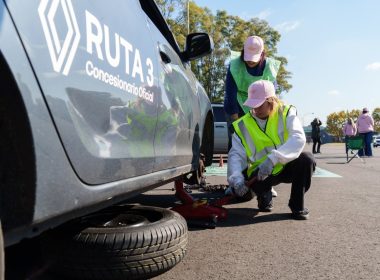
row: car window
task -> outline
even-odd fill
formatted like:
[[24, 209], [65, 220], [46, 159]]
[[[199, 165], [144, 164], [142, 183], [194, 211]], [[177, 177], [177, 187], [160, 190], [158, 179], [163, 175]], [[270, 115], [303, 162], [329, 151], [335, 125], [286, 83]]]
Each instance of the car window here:
[[225, 113], [223, 107], [213, 107], [213, 111], [215, 120], [217, 122], [226, 122], [225, 115]]
[[155, 25], [162, 34], [167, 40], [175, 51], [179, 54], [180, 52], [178, 45], [174, 37], [161, 13], [159, 9], [153, 0], [140, 0], [140, 3], [143, 10], [150, 19]]

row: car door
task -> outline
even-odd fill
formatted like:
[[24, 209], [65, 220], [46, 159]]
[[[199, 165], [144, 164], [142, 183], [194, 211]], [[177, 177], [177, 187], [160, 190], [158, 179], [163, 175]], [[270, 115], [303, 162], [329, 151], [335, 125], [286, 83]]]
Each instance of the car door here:
[[146, 19], [152, 34], [153, 45], [155, 45], [159, 64], [158, 71], [159, 81], [161, 92], [161, 97], [158, 101], [158, 121], [154, 144], [156, 155], [156, 163], [155, 170], [160, 170], [190, 164], [194, 159], [194, 154], [199, 146], [199, 139], [197, 139], [197, 134], [199, 129], [200, 115], [201, 117], [198, 94], [196, 88], [197, 83], [188, 63], [183, 62], [180, 56], [180, 51], [176, 42], [165, 21], [153, 1], [146, 1], [142, 0], [141, 3], [146, 14]]
[[79, 177], [87, 184], [92, 185], [143, 175], [153, 171], [155, 156], [153, 144], [157, 121], [158, 98], [161, 89], [158, 83], [159, 67], [156, 63], [157, 44], [152, 45], [152, 39], [138, 0], [91, 1], [53, 0], [34, 0], [24, 1], [8, 0], [7, 5], [23, 42], [66, 153]]

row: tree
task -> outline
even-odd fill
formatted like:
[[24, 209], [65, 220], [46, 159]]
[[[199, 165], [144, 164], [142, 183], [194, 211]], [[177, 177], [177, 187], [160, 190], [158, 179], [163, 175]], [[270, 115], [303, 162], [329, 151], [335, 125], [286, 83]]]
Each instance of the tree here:
[[354, 121], [355, 122], [356, 122], [361, 112], [359, 109], [354, 109], [350, 112], [347, 111], [347, 119], [348, 117], [353, 119]]
[[[352, 118], [355, 123], [356, 123], [358, 118], [361, 113], [361, 110], [357, 109], [352, 109], [354, 110], [344, 112], [344, 111], [337, 112], [331, 114], [327, 116], [327, 124], [326, 129], [329, 134], [340, 137], [343, 136], [342, 128], [347, 120], [348, 118]], [[374, 120], [374, 129], [376, 132], [380, 132], [380, 108], [375, 108], [373, 111], [372, 116]]]
[[346, 121], [347, 117], [347, 113], [344, 111], [339, 111], [341, 112], [333, 113], [332, 113], [327, 116], [326, 129], [327, 132], [334, 136], [341, 137], [343, 136], [343, 132], [342, 129]]
[[176, 38], [178, 45], [183, 49], [185, 45], [185, 41], [187, 33], [187, 12], [186, 1], [170, 0], [155, 0], [155, 1], [161, 12], [168, 24]]
[[[191, 1], [189, 3], [189, 26], [190, 32], [207, 32], [212, 38], [214, 42], [214, 51], [211, 55], [191, 63], [192, 70], [205, 89], [212, 102], [222, 101], [224, 97], [224, 83], [231, 51], [240, 51], [243, 47], [244, 42], [247, 37], [254, 34], [262, 37], [265, 43], [267, 55], [276, 58], [282, 62], [277, 78], [278, 88], [278, 94], [287, 92], [291, 89], [292, 85], [288, 82], [291, 77], [291, 73], [286, 70], [287, 61], [286, 58], [277, 55], [277, 45], [281, 37], [280, 33], [272, 28], [266, 21], [255, 18], [250, 19], [246, 21], [239, 17], [230, 15], [225, 11], [217, 11], [215, 16], [208, 8], [201, 8]], [[184, 46], [187, 33], [187, 1], [161, 0], [156, 0], [157, 3], [175, 36], [180, 47]], [[180, 12], [174, 12], [176, 8]]]
[[375, 126], [374, 124], [374, 129], [376, 132], [380, 132], [380, 108], [378, 107], [373, 110], [372, 116], [374, 120]]

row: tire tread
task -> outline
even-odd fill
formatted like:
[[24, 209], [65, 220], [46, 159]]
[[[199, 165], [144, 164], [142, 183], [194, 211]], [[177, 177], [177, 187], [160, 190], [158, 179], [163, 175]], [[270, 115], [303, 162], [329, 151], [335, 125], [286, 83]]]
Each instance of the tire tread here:
[[144, 279], [156, 276], [172, 268], [184, 258], [188, 241], [188, 234], [186, 222], [183, 217], [173, 211], [163, 223], [152, 224], [148, 227], [138, 231], [95, 232], [91, 230], [84, 229], [72, 237], [63, 239], [57, 249], [58, 253], [54, 254], [54, 259], [56, 263], [61, 264], [56, 268], [59, 273], [73, 279], [100, 279], [104, 280], [113, 279]]

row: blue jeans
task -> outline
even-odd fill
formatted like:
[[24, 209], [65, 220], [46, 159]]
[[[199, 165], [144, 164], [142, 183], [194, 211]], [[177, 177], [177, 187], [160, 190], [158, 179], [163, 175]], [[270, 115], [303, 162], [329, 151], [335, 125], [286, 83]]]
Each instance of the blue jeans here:
[[360, 150], [359, 151], [358, 155], [361, 156], [365, 155], [366, 156], [372, 156], [372, 147], [371, 147], [373, 132], [371, 131], [369, 132], [364, 133], [360, 133], [364, 138], [364, 148]]

